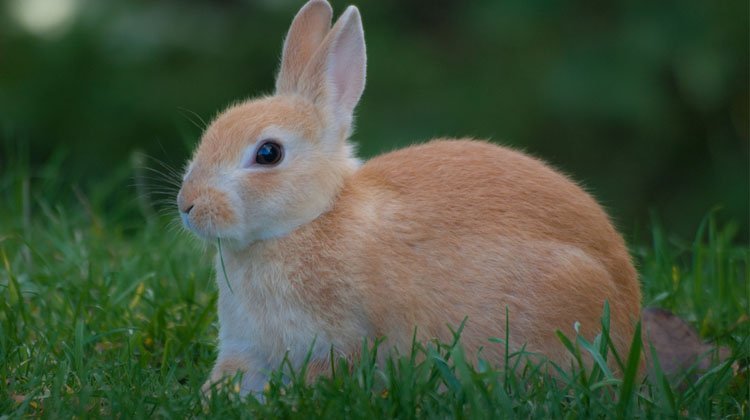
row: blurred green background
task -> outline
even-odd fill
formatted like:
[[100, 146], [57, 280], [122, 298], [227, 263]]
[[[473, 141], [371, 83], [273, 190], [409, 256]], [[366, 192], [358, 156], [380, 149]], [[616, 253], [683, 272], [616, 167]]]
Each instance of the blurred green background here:
[[[620, 229], [630, 237], [648, 225], [651, 211], [659, 215], [668, 229], [690, 237], [705, 213], [720, 205], [722, 218], [735, 220], [744, 239], [748, 231], [748, 123], [748, 2], [744, 0], [716, 1], [637, 1], [363, 0], [355, 2], [363, 14], [369, 59], [367, 88], [359, 107], [355, 139], [364, 158], [436, 136], [474, 136], [517, 147], [550, 162], [585, 185], [611, 213]], [[230, 102], [271, 91], [282, 40], [293, 16], [304, 1], [240, 0], [147, 1], [53, 0], [4, 0], [0, 7], [0, 166], [25, 159], [32, 169], [31, 191], [46, 175], [87, 191], [107, 182], [124, 197], [133, 196], [131, 157], [135, 149], [179, 169], [200, 137], [200, 119], [208, 121]], [[53, 160], [55, 173], [39, 174], [33, 170]], [[73, 199], [73, 189], [61, 189], [55, 200]], [[336, 15], [350, 2], [332, 1]]]

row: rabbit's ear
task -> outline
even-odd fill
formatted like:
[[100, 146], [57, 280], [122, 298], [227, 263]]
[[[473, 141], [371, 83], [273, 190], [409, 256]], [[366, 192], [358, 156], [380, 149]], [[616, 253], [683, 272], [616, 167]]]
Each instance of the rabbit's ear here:
[[364, 89], [366, 72], [366, 51], [362, 23], [359, 11], [355, 6], [349, 6], [342, 14], [328, 34], [305, 69], [300, 83], [301, 93], [307, 96], [328, 111], [340, 125], [338, 126], [348, 131], [351, 123], [352, 113], [360, 98]]
[[276, 82], [276, 93], [291, 93], [297, 91], [299, 80], [306, 66], [324, 39], [331, 27], [332, 9], [326, 0], [309, 0], [300, 10], [294, 18], [284, 42], [281, 65]]

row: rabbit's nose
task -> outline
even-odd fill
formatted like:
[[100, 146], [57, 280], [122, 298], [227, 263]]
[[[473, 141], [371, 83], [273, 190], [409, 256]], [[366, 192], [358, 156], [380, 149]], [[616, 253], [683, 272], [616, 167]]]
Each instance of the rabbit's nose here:
[[189, 214], [195, 206], [194, 201], [186, 198], [181, 190], [177, 198], [177, 203], [180, 216], [184, 225], [189, 229], [191, 228]]
[[194, 207], [195, 202], [194, 197], [188, 194], [190, 192], [181, 189], [177, 197], [177, 206], [180, 213], [185, 215], [189, 214]]

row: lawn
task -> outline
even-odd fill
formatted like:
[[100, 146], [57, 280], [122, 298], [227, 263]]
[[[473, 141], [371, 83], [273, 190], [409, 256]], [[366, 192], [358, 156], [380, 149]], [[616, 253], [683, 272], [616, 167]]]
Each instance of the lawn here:
[[[677, 239], [661, 229], [656, 219], [647, 237], [633, 238], [631, 249], [641, 275], [645, 305], [669, 309], [688, 321], [705, 338], [731, 348], [731, 356], [700, 375], [692, 372], [671, 381], [657, 373], [645, 380], [635, 377], [632, 361], [636, 355], [620, 355], [625, 377], [616, 377], [600, 366], [584, 371], [575, 366], [561, 366], [555, 375], [546, 374], [520, 351], [498, 365], [468, 365], [460, 348], [454, 343], [415, 345], [412, 354], [394, 358], [384, 367], [372, 363], [375, 347], [364, 345], [362, 360], [351, 366], [340, 360], [331, 376], [309, 385], [298, 379], [305, 374], [280, 366], [262, 398], [239, 398], [229, 384], [205, 400], [199, 391], [214, 361], [216, 348], [216, 291], [211, 264], [215, 246], [203, 244], [181, 231], [173, 215], [152, 211], [152, 204], [174, 192], [170, 185], [146, 192], [141, 184], [152, 177], [141, 170], [134, 183], [131, 167], [123, 166], [103, 180], [81, 187], [62, 184], [58, 175], [66, 169], [63, 158], [31, 171], [18, 158], [0, 172], [0, 319], [0, 418], [34, 416], [55, 417], [261, 417], [466, 417], [651, 417], [748, 418], [750, 390], [747, 371], [750, 343], [749, 300], [750, 248], [736, 238], [737, 225], [713, 211], [703, 220], [695, 220], [695, 238]], [[573, 325], [562, 340], [575, 355], [598, 354], [609, 351], [605, 334], [591, 344], [573, 335]], [[505, 337], [496, 337], [486, 344], [503, 346]]]

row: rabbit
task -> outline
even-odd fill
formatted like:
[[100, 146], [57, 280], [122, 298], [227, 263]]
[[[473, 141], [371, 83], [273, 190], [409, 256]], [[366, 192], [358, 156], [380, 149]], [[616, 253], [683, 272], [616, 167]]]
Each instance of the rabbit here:
[[285, 40], [274, 94], [231, 105], [208, 126], [185, 172], [176, 203], [185, 226], [202, 239], [220, 244], [216, 259], [219, 331], [217, 359], [206, 386], [240, 372], [240, 393], [262, 392], [271, 371], [286, 357], [296, 367], [309, 355], [313, 378], [327, 373], [332, 352], [341, 357], [356, 358], [364, 340], [381, 339], [387, 353], [408, 353], [414, 339], [451, 341], [453, 329], [465, 321], [461, 342], [468, 354], [500, 362], [505, 348], [487, 339], [505, 336], [507, 323], [510, 349], [536, 352], [565, 368], [573, 361], [554, 333], [559, 329], [570, 335], [577, 322], [580, 332], [591, 339], [597, 333], [605, 300], [611, 307], [611, 336], [618, 354], [627, 355], [640, 310], [640, 283], [623, 240], [597, 202], [578, 185], [538, 159], [512, 149], [475, 139], [437, 139], [384, 154], [364, 162], [357, 158], [351, 140], [354, 110], [365, 87], [366, 51], [360, 12], [350, 5], [331, 28], [332, 9], [326, 0], [310, 0], [297, 12]]

